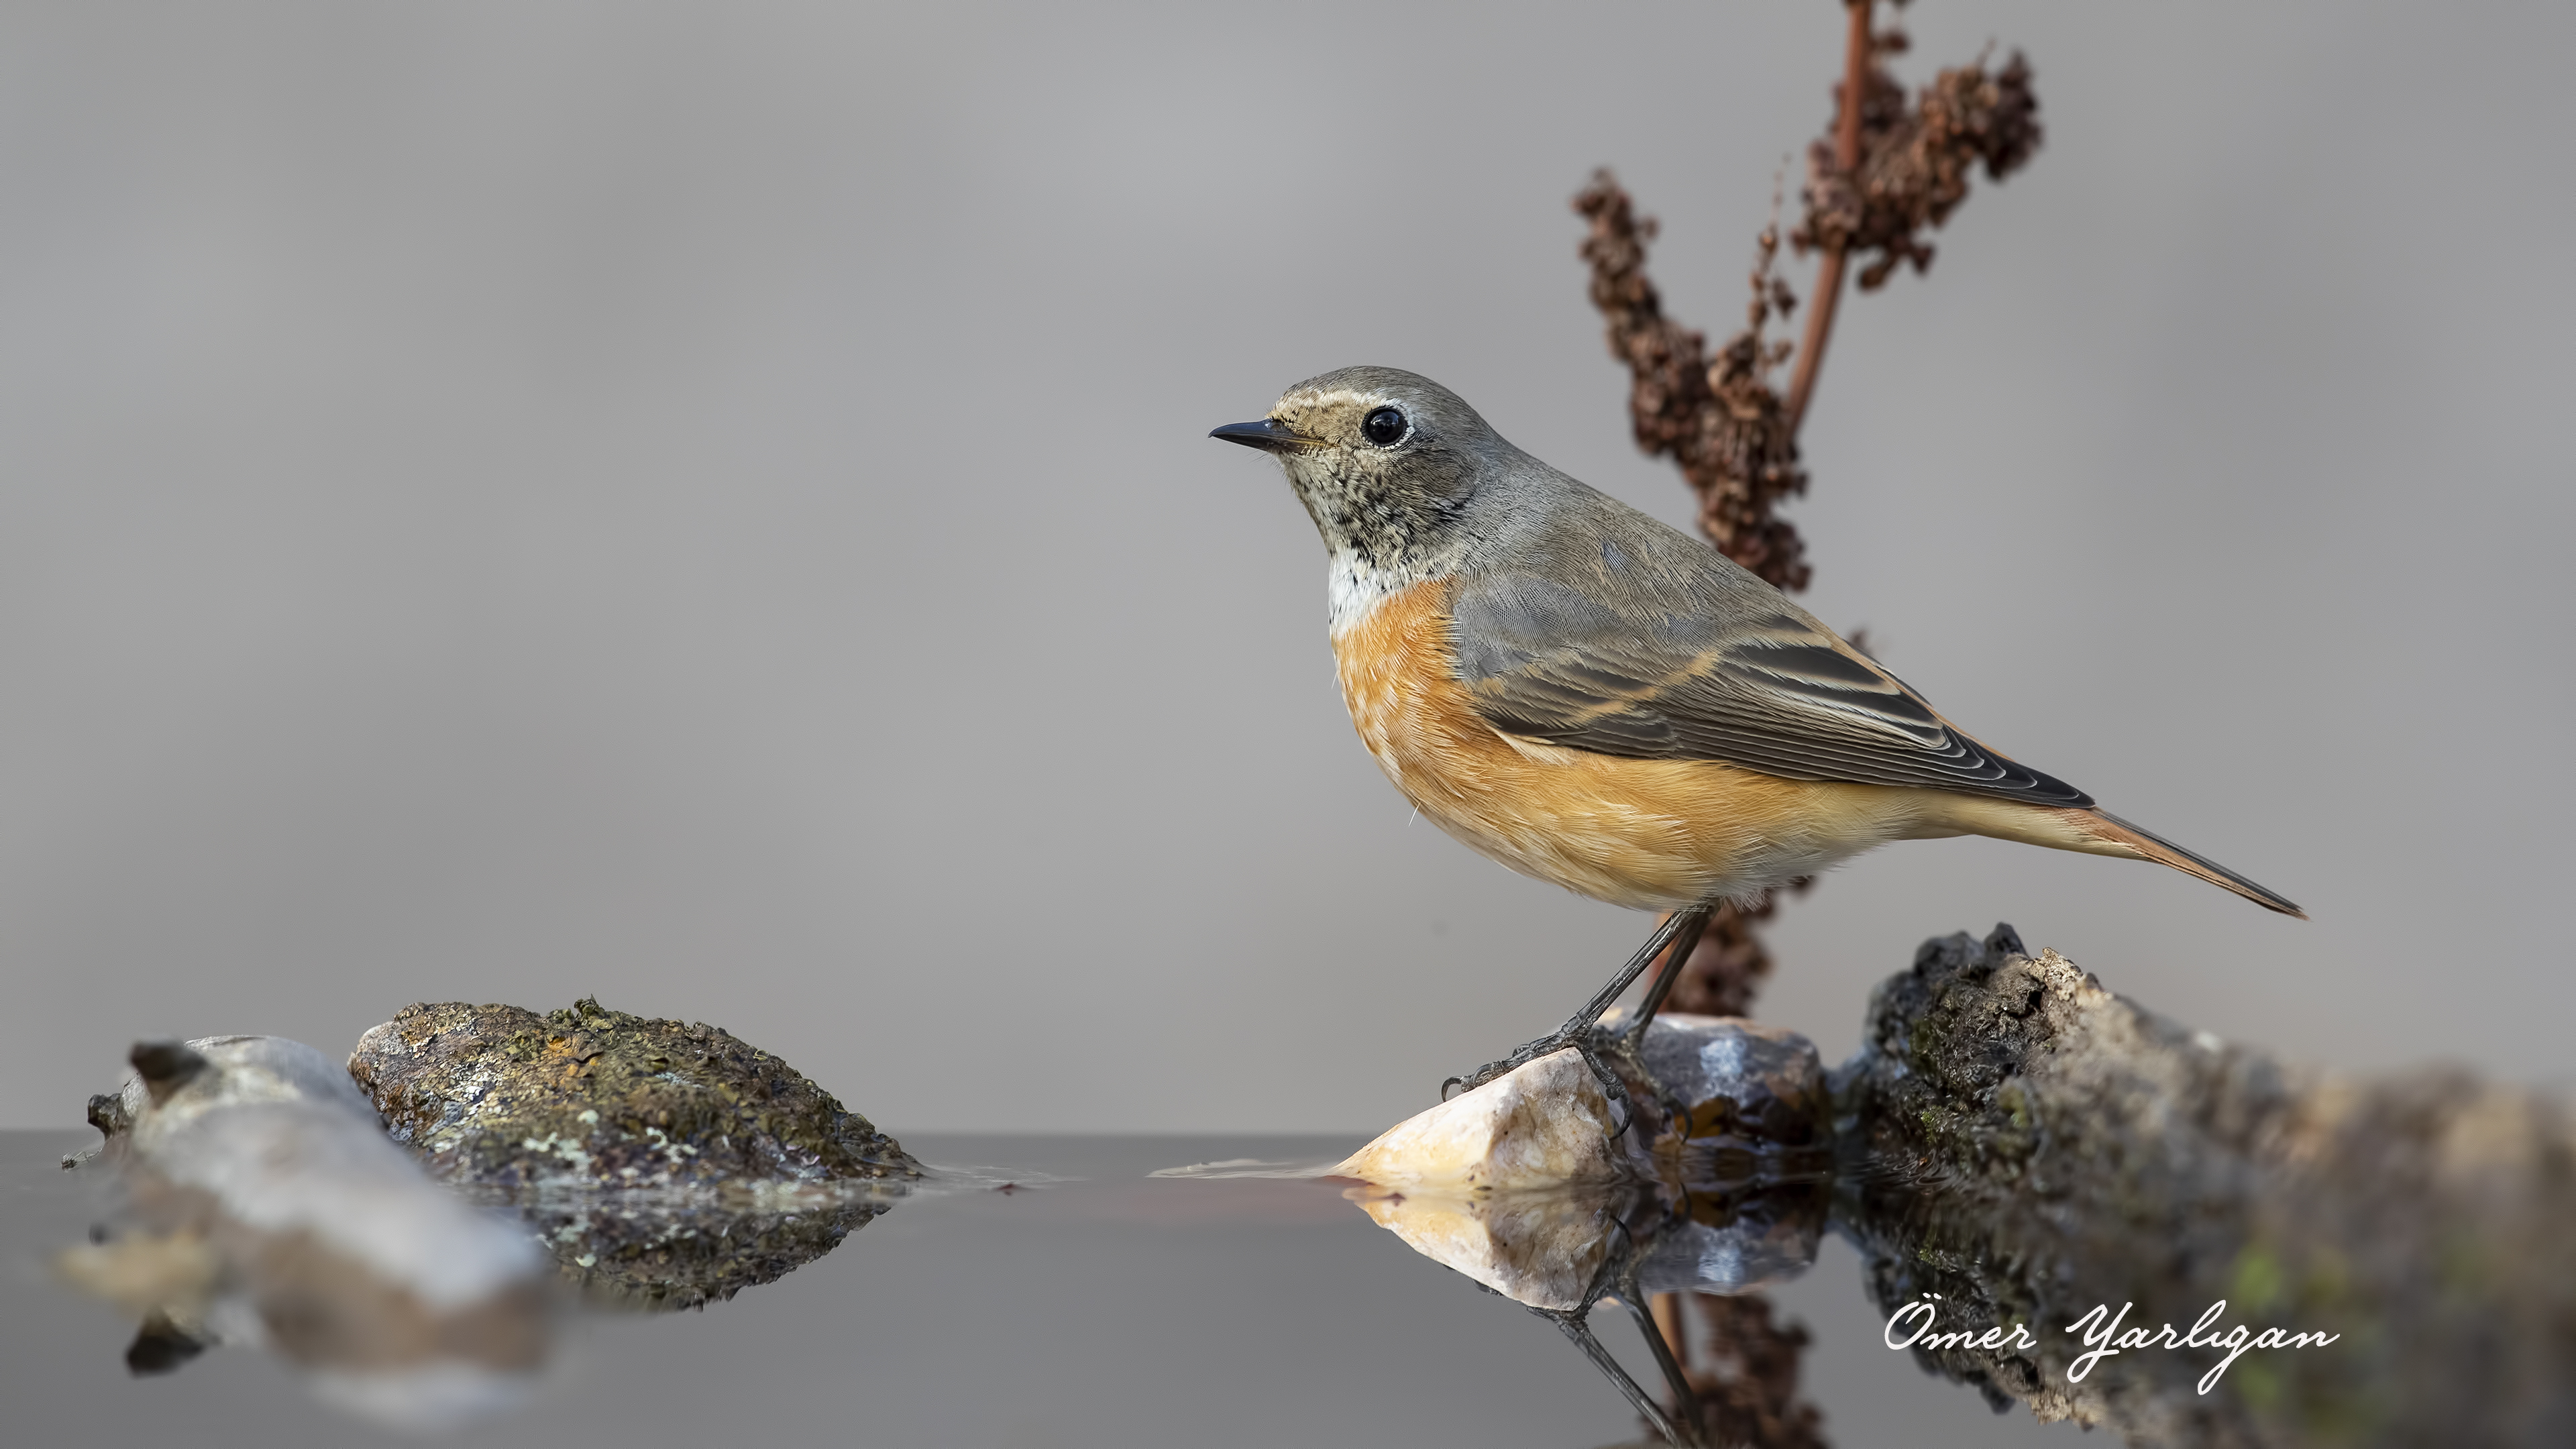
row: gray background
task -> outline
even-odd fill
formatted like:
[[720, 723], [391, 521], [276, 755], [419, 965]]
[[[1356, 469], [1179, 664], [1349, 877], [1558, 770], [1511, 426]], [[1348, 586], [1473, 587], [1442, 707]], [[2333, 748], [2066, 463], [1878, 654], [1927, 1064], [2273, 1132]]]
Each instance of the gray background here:
[[[1777, 168], [1825, 121], [1841, 16], [1830, 2], [1601, 6], [115, 5], [82, 0], [0, 12], [0, 1124], [68, 1124], [141, 1034], [276, 1031], [337, 1048], [411, 999], [569, 1000], [715, 1021], [783, 1055], [892, 1129], [1372, 1129], [1430, 1102], [1436, 1081], [1549, 1025], [1641, 936], [1645, 920], [1513, 876], [1416, 823], [1352, 737], [1330, 677], [1318, 543], [1270, 463], [1200, 436], [1332, 365], [1390, 362], [1451, 383], [1519, 444], [1670, 520], [1687, 515], [1677, 476], [1633, 451], [1565, 203], [1593, 164], [1612, 162], [1666, 227], [1653, 269], [1679, 316], [1729, 328]], [[1926, 4], [1909, 81], [1997, 39], [2034, 57], [2049, 140], [2030, 171], [1961, 211], [1933, 272], [1849, 305], [1808, 431], [1814, 607], [1989, 740], [2309, 905], [2303, 926], [2166, 871], [1981, 841], [1902, 845], [1852, 865], [1787, 914], [1764, 1014], [1847, 1052], [1868, 990], [1926, 935], [2010, 920], [2155, 1008], [2295, 1057], [2368, 1070], [2442, 1057], [2563, 1083], [2570, 734], [2569, 125], [2556, 99], [2576, 24], [2566, 7]]]

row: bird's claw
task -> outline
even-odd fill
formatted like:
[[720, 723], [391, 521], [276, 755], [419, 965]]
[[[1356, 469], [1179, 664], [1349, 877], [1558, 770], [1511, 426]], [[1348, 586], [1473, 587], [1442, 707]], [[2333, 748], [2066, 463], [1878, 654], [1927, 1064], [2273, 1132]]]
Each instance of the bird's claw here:
[[1635, 1104], [1622, 1079], [1604, 1060], [1590, 1039], [1593, 1034], [1590, 1030], [1581, 1033], [1557, 1032], [1526, 1044], [1505, 1059], [1484, 1064], [1467, 1075], [1448, 1077], [1441, 1085], [1440, 1100], [1445, 1103], [1453, 1098], [1452, 1087], [1459, 1088], [1459, 1095], [1477, 1089], [1529, 1063], [1569, 1047], [1577, 1051], [1601, 1087], [1618, 1120], [1607, 1134], [1613, 1141], [1624, 1135], [1635, 1120]]
[[1455, 1096], [1476, 1090], [1523, 1064], [1516, 1060], [1507, 1059], [1502, 1061], [1490, 1062], [1463, 1076], [1452, 1076], [1445, 1079], [1441, 1085], [1440, 1100], [1445, 1103]]

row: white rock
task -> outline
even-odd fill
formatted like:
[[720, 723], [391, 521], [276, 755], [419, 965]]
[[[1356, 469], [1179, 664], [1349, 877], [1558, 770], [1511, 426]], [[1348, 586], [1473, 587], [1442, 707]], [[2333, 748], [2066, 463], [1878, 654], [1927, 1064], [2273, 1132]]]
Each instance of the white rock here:
[[283, 1038], [235, 1036], [199, 1039], [188, 1044], [208, 1065], [156, 1105], [139, 1079], [128, 1083], [122, 1097], [133, 1122], [130, 1148], [138, 1163], [171, 1185], [208, 1193], [228, 1218], [254, 1231], [275, 1235], [305, 1232], [437, 1311], [459, 1310], [538, 1276], [547, 1264], [521, 1229], [478, 1210], [434, 1182], [384, 1134], [376, 1112], [339, 1064], [308, 1045]]
[[1404, 1191], [1434, 1190], [1449, 1194], [1555, 1190], [1571, 1185], [1611, 1183], [1624, 1178], [1623, 1158], [1610, 1134], [1613, 1120], [1608, 1100], [1579, 1053], [1569, 1048], [1529, 1063], [1496, 1080], [1407, 1119], [1338, 1165], [1333, 1173]]
[[384, 1134], [375, 1111], [339, 1064], [304, 1044], [273, 1037], [212, 1037], [136, 1057], [151, 1066], [92, 1114], [114, 1136], [108, 1157], [123, 1168], [133, 1221], [124, 1236], [62, 1253], [57, 1266], [73, 1281], [196, 1342], [259, 1343], [312, 1375], [317, 1392], [409, 1428], [448, 1426], [514, 1398], [544, 1361], [549, 1334], [548, 1259], [520, 1228], [480, 1210], [432, 1180]]
[[[1641, 1053], [1655, 1080], [1628, 1083], [1645, 1113], [1634, 1132], [1612, 1138], [1610, 1102], [1578, 1052], [1562, 1050], [1399, 1124], [1332, 1170], [1372, 1185], [1352, 1194], [1377, 1222], [1427, 1256], [1523, 1304], [1556, 1311], [1580, 1308], [1621, 1240], [1645, 1256], [1636, 1264], [1646, 1291], [1739, 1291], [1798, 1272], [1812, 1260], [1822, 1219], [1820, 1190], [1791, 1176], [1777, 1189], [1752, 1190], [1770, 1171], [1820, 1168], [1830, 1106], [1813, 1046], [1795, 1034], [1738, 1019], [1666, 1015], [1650, 1025]], [[1670, 1099], [1679, 1111], [1669, 1122], [1653, 1104]], [[1730, 1180], [1715, 1197], [1691, 1189]]]

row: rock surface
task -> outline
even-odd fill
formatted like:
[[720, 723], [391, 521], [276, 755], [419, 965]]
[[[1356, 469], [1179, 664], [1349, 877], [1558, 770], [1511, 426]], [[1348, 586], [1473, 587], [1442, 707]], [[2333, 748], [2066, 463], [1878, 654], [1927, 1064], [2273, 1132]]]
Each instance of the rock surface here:
[[1796, 1273], [1812, 1262], [1825, 1217], [1832, 1103], [1813, 1045], [1792, 1033], [1738, 1019], [1671, 1015], [1654, 1020], [1635, 1058], [1607, 1054], [1639, 1107], [1630, 1130], [1614, 1138], [1611, 1103], [1578, 1052], [1554, 1052], [1396, 1126], [1332, 1170], [1371, 1185], [1354, 1196], [1375, 1220], [1427, 1256], [1526, 1306], [1563, 1313], [1583, 1308], [1619, 1274], [1633, 1271], [1641, 1291], [1735, 1292]]
[[[1826, 1074], [1814, 1044], [1797, 1033], [1747, 1019], [1664, 1012], [1652, 1020], [1633, 1062], [1614, 1052], [1609, 1059], [1638, 1103], [1661, 1106], [1641, 1111], [1625, 1142], [1633, 1164], [1670, 1188], [1697, 1191], [1740, 1188], [1754, 1183], [1823, 1177], [1830, 1172], [1835, 1108]], [[1624, 1013], [1615, 1010], [1604, 1018], [1604, 1030], [1619, 1030]]]
[[544, 1359], [549, 1329], [542, 1256], [517, 1226], [479, 1211], [435, 1182], [383, 1135], [375, 1112], [336, 1063], [311, 1047], [281, 1038], [232, 1036], [138, 1045], [135, 1075], [120, 1092], [91, 1099], [91, 1118], [108, 1137], [99, 1167], [119, 1170], [127, 1203], [110, 1235], [61, 1255], [63, 1274], [144, 1320], [131, 1360], [139, 1371], [175, 1366], [209, 1343], [245, 1338], [263, 1343], [310, 1376], [316, 1390], [380, 1418], [407, 1425], [447, 1424], [507, 1402]]
[[[1619, 1074], [1636, 1108], [1626, 1133], [1608, 1135], [1618, 1115], [1578, 1052], [1563, 1049], [1403, 1122], [1340, 1164], [1336, 1174], [1412, 1191], [1477, 1192], [1555, 1191], [1574, 1186], [1653, 1181], [1677, 1192], [1823, 1177], [1830, 1169], [1835, 1105], [1817, 1051], [1804, 1036], [1749, 1020], [1664, 1013], [1652, 1021], [1636, 1054], [1605, 1048], [1603, 1058]], [[1614, 1041], [1622, 1021], [1614, 1010], [1603, 1021], [1604, 1042]]]
[[1401, 1190], [1483, 1195], [1558, 1190], [1574, 1185], [1621, 1181], [1626, 1167], [1610, 1136], [1614, 1118], [1606, 1095], [1579, 1053], [1569, 1048], [1532, 1061], [1497, 1079], [1407, 1119], [1346, 1159], [1333, 1173]]
[[740, 1194], [764, 1185], [857, 1183], [918, 1177], [922, 1169], [896, 1142], [780, 1060], [711, 1026], [638, 1017], [585, 1000], [544, 1015], [507, 1005], [418, 1004], [364, 1034], [347, 1069], [384, 1117], [389, 1131], [441, 1179], [503, 1187], [706, 1187]]
[[[1876, 990], [1862, 1053], [1837, 1076], [1861, 1170], [1845, 1174], [1840, 1217], [1866, 1251], [1872, 1291], [1884, 1312], [1937, 1301], [1942, 1329], [2029, 1324], [2035, 1349], [1915, 1348], [1924, 1365], [2051, 1419], [2115, 1427], [2136, 1443], [2226, 1446], [2340, 1443], [2576, 1444], [2576, 1143], [2565, 1107], [2455, 1071], [2426, 1071], [2369, 1083], [2293, 1069], [2137, 1008], [2052, 951], [2030, 956], [2008, 926], [1980, 942], [1963, 935], [1926, 942], [1913, 967]], [[2180, 1336], [2223, 1299], [2211, 1334], [2269, 1327], [2340, 1335], [2332, 1345], [2248, 1352], [2204, 1395], [2198, 1384], [2225, 1352], [2130, 1345], [2070, 1383], [2068, 1369], [2089, 1346], [2070, 1328], [2097, 1305], [2152, 1335], [2170, 1323]]]

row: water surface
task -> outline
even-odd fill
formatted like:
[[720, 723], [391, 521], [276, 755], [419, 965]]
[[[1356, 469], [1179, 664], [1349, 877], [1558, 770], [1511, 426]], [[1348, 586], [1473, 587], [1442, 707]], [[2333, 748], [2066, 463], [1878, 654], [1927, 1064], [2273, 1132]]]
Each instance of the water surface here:
[[[1005, 1192], [984, 1187], [910, 1195], [802, 1269], [691, 1313], [578, 1315], [568, 1324], [552, 1367], [523, 1407], [441, 1440], [465, 1445], [630, 1446], [641, 1444], [1158, 1446], [1463, 1445], [1575, 1449], [1637, 1441], [1643, 1429], [1615, 1392], [1551, 1325], [1412, 1251], [1325, 1182], [1152, 1178], [1155, 1170], [1218, 1160], [1331, 1161], [1358, 1143], [1325, 1137], [1017, 1137], [922, 1134], [905, 1140], [925, 1161], [975, 1169], [980, 1180], [1046, 1183]], [[317, 1401], [293, 1372], [259, 1351], [220, 1345], [168, 1372], [137, 1377], [125, 1364], [135, 1325], [54, 1279], [47, 1262], [99, 1217], [91, 1183], [55, 1164], [95, 1134], [0, 1132], [0, 1409], [8, 1442], [27, 1445], [356, 1446], [420, 1442]], [[2073, 1440], [2078, 1431], [1990, 1413], [1974, 1391], [1930, 1377], [1884, 1346], [1850, 1249], [1829, 1237], [1815, 1270], [1771, 1292], [1781, 1316], [1808, 1327], [1804, 1386], [1833, 1444], [1990, 1445]], [[1647, 1383], [1655, 1370], [1614, 1308], [1596, 1315], [1605, 1342]]]

